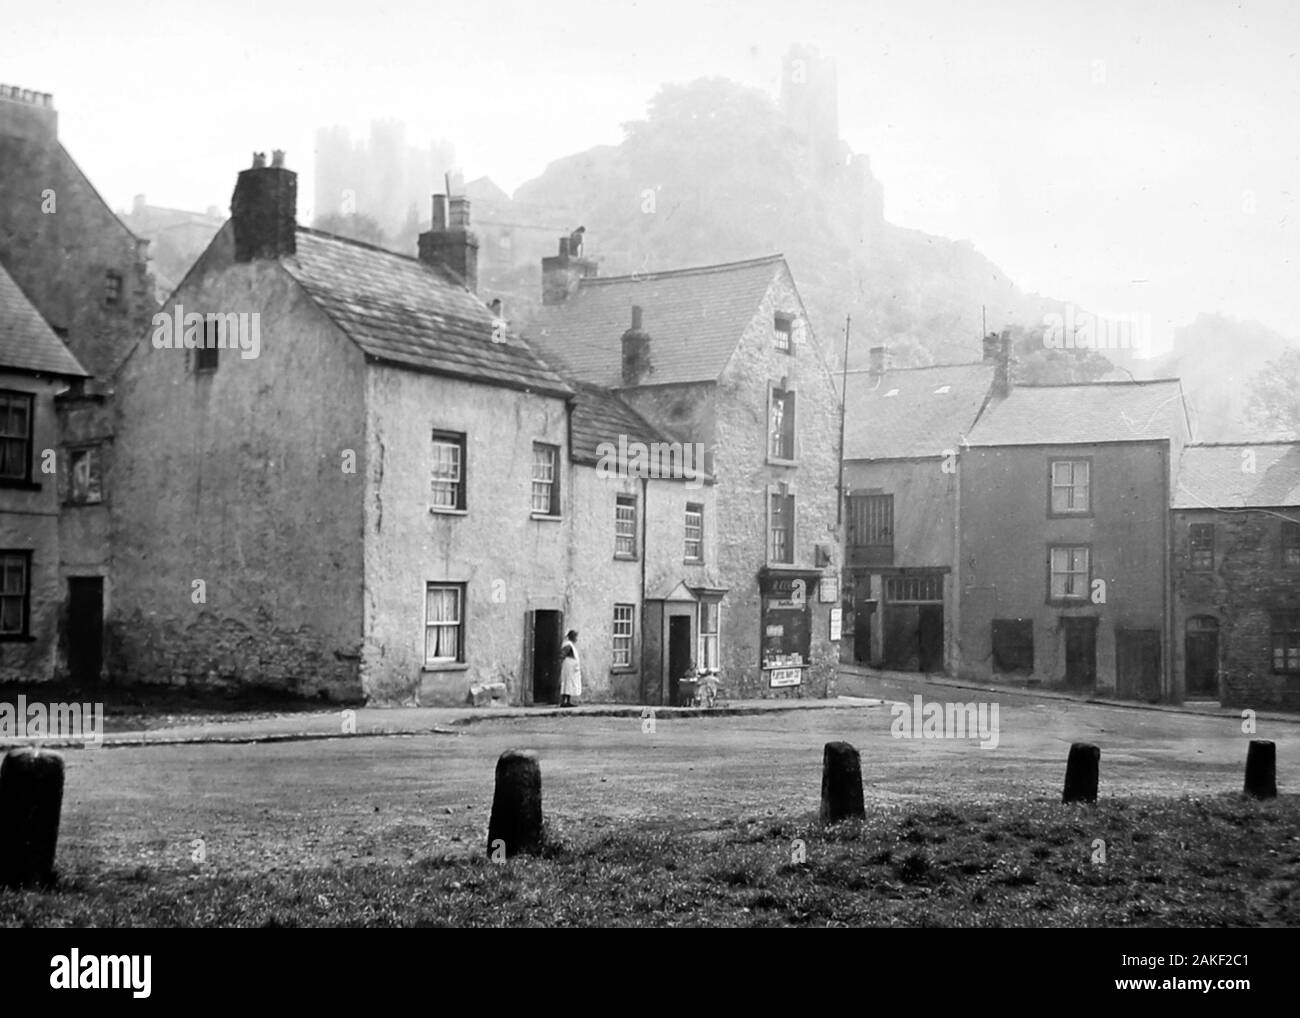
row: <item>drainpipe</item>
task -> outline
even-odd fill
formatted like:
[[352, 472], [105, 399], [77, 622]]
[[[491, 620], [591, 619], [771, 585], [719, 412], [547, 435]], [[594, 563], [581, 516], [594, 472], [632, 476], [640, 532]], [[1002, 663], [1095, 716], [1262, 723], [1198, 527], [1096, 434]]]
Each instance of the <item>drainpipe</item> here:
[[1165, 550], [1163, 567], [1164, 577], [1163, 591], [1164, 647], [1162, 658], [1162, 684], [1164, 688], [1166, 702], [1181, 703], [1184, 697], [1176, 687], [1173, 655], [1175, 635], [1173, 631], [1172, 559], [1173, 555], [1171, 517], [1172, 488], [1171, 475], [1173, 444], [1171, 440], [1162, 452], [1162, 462], [1163, 503], [1168, 508], [1162, 513], [1163, 545]]
[[[647, 542], [649, 512], [648, 497], [648, 477], [641, 476], [641, 511], [640, 598], [641, 622], [641, 681], [643, 691], [645, 687], [644, 673], [648, 666], [644, 654], [645, 628], [646, 616]], [[662, 686], [662, 673], [659, 678]]]

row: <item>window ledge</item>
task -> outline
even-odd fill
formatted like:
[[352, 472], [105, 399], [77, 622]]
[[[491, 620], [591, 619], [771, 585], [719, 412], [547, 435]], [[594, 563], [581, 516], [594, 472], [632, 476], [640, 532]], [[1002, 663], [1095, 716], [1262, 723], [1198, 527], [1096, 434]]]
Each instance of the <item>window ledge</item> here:
[[611, 666], [610, 671], [611, 674], [631, 674], [635, 673], [639, 670], [636, 666], [632, 666]]
[[39, 491], [42, 487], [41, 483], [24, 479], [8, 478], [0, 478], [0, 488], [34, 491]]
[[638, 561], [638, 557], [634, 554], [629, 554], [615, 553], [614, 558], [615, 560], [624, 561], [631, 561], [633, 562]]
[[557, 522], [562, 521], [563, 517], [559, 515], [554, 515], [543, 513], [533, 512], [529, 514], [531, 519], [541, 521], [548, 521]]
[[454, 662], [456, 663], [436, 664], [430, 664], [426, 663], [420, 670], [422, 674], [455, 672], [463, 672], [468, 671], [469, 665], [464, 662]]
[[455, 516], [468, 516], [468, 510], [464, 509], [457, 509], [442, 507], [431, 506], [429, 509], [430, 514], [436, 515]]
[[25, 634], [0, 634], [0, 642], [33, 643], [37, 642], [36, 636]]
[[791, 468], [796, 468], [799, 462], [795, 459], [790, 459], [775, 457], [768, 454], [766, 461], [769, 465]]
[[701, 558], [686, 558], [682, 561], [684, 565], [693, 566], [700, 566], [705, 564], [705, 559]]
[[66, 499], [60, 505], [71, 508], [103, 506], [106, 502], [102, 499], [94, 500], [78, 500]]

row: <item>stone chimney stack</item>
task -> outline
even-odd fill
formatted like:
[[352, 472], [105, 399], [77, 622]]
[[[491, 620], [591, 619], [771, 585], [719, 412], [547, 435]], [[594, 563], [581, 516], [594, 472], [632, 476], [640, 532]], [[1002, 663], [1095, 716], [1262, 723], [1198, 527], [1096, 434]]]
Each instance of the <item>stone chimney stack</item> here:
[[52, 95], [12, 86], [0, 84], [0, 135], [26, 139], [51, 144], [57, 140], [57, 114], [54, 108]]
[[642, 330], [642, 307], [634, 305], [631, 310], [631, 327], [622, 335], [622, 381], [624, 386], [635, 386], [643, 383], [647, 377], [653, 373], [650, 352], [650, 336]]
[[542, 258], [543, 287], [543, 305], [563, 304], [578, 288], [582, 279], [596, 277], [598, 271], [596, 263], [582, 255], [582, 235], [585, 231], [581, 227], [569, 236], [560, 238], [558, 255]]
[[231, 202], [231, 216], [234, 236], [236, 262], [247, 262], [257, 259], [271, 259], [294, 255], [296, 251], [296, 204], [297, 174], [283, 166], [284, 152], [276, 149], [272, 166], [266, 166], [265, 153], [254, 153], [252, 167], [239, 173]]
[[418, 241], [418, 256], [421, 261], [447, 270], [462, 281], [471, 292], [477, 292], [478, 249], [479, 243], [477, 236], [470, 229], [470, 201], [466, 196], [433, 195], [432, 223], [430, 231], [420, 234]]
[[[997, 398], [1005, 398], [1009, 393], [1012, 386], [1012, 375], [1014, 362], [1013, 341], [1011, 331], [1005, 329], [998, 340], [998, 345], [992, 391], [993, 396]], [[988, 347], [986, 339], [986, 352]]]
[[869, 353], [869, 376], [875, 379], [881, 379], [885, 373], [886, 367], [886, 361], [887, 349], [884, 345], [870, 348]]

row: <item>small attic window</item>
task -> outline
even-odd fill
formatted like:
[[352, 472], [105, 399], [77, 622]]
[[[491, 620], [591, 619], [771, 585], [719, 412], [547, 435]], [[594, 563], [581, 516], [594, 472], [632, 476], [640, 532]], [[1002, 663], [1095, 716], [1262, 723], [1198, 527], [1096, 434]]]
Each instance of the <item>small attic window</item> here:
[[114, 306], [121, 303], [123, 294], [123, 277], [118, 273], [110, 271], [105, 275], [104, 303], [108, 306]]
[[792, 317], [783, 313], [777, 313], [774, 317], [774, 342], [776, 349], [789, 353], [792, 352], [792, 343], [794, 326]]
[[945, 394], [949, 393], [951, 389], [950, 385], [945, 384], [941, 386], [934, 390], [934, 394], [939, 395]]
[[894, 397], [899, 393], [899, 388], [894, 388], [889, 390], [884, 394], [885, 398]]

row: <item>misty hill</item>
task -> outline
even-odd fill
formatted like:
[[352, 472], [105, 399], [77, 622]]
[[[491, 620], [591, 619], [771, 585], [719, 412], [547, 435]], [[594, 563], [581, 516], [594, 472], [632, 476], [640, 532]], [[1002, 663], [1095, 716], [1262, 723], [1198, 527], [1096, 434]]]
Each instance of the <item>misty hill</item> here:
[[1196, 422], [1198, 438], [1203, 441], [1234, 441], [1275, 437], [1271, 432], [1254, 427], [1248, 422], [1246, 412], [1256, 378], [1273, 361], [1294, 344], [1282, 335], [1257, 322], [1241, 321], [1224, 315], [1202, 313], [1192, 323], [1176, 330], [1172, 352], [1142, 363], [1142, 378], [1180, 377]]
[[[820, 107], [834, 102], [833, 95], [816, 95], [817, 77], [793, 84], [788, 57], [786, 82], [779, 102], [764, 92], [720, 78], [666, 86], [652, 99], [646, 119], [626, 124], [622, 144], [598, 147], [552, 162], [541, 176], [517, 188], [513, 201], [562, 212], [587, 229], [585, 253], [599, 261], [601, 276], [739, 260], [782, 251], [791, 266], [818, 336], [838, 359], [846, 315], [853, 315], [851, 366], [866, 366], [870, 346], [888, 345], [891, 364], [928, 364], [979, 359], [981, 351], [981, 306], [985, 306], [990, 331], [1012, 324], [1038, 326], [1047, 312], [1062, 312], [1062, 303], [1023, 292], [970, 244], [895, 226], [884, 221], [882, 191], [865, 156], [851, 152]], [[484, 291], [506, 292], [518, 318], [540, 299], [540, 268], [535, 260], [480, 267]]]

